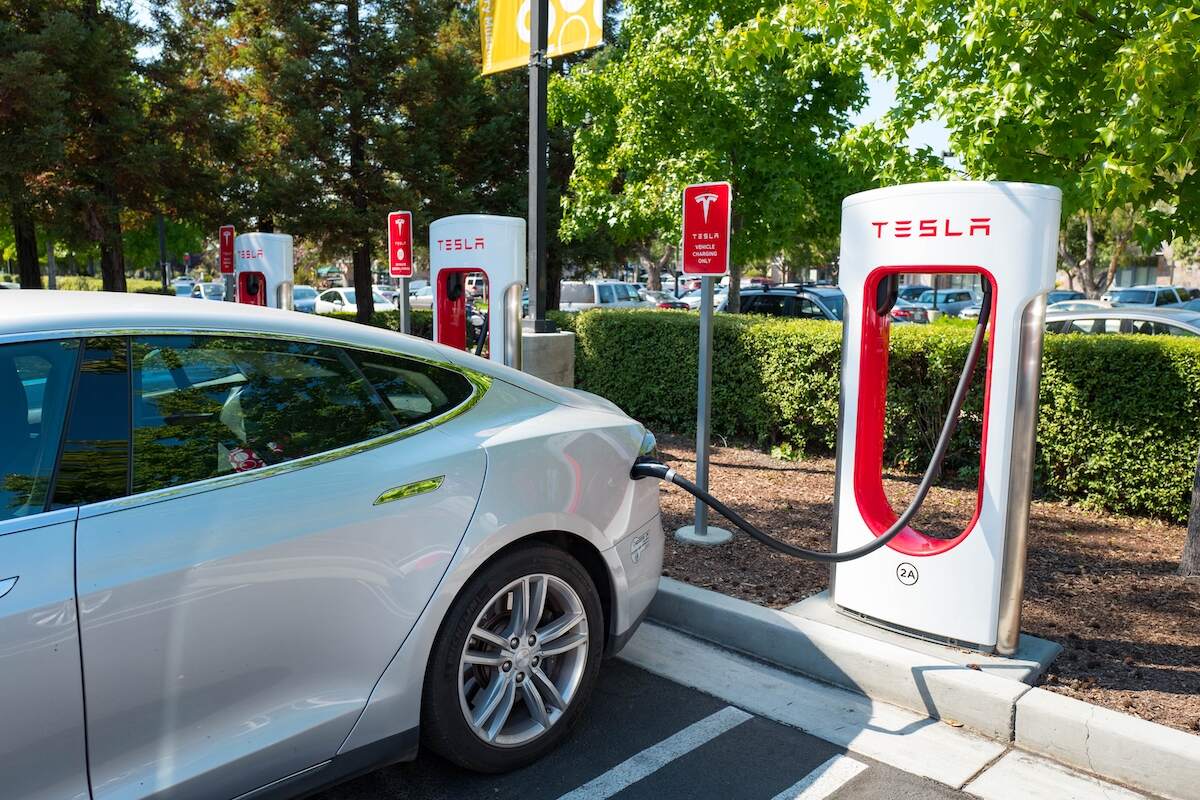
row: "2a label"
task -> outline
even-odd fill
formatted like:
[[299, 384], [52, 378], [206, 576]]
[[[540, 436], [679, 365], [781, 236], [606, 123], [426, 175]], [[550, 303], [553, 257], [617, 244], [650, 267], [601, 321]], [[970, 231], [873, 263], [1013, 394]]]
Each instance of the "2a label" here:
[[896, 575], [898, 579], [903, 585], [908, 586], [914, 585], [918, 582], [919, 576], [917, 568], [912, 564], [908, 562], [903, 562], [896, 567]]

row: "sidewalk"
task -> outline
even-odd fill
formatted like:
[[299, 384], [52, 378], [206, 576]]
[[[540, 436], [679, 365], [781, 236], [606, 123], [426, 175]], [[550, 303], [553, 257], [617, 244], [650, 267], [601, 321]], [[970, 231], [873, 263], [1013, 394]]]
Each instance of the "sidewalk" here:
[[[1009, 773], [1019, 778], [1034, 768], [1042, 778], [1057, 769], [1074, 780], [1084, 780], [1086, 773], [1165, 798], [1190, 800], [1200, 784], [1200, 737], [1040, 689], [964, 662], [956, 662], [821, 622], [764, 607], [664, 578], [650, 613], [651, 620], [795, 672], [782, 672], [766, 665], [756, 665], [809, 685], [817, 685], [793, 674], [799, 672], [829, 684], [825, 689], [839, 695], [812, 699], [817, 708], [858, 697], [857, 715], [884, 703], [914, 717], [902, 725], [861, 725], [854, 729], [854, 741], [874, 746], [868, 732], [935, 729], [953, 731], [975, 743], [987, 743], [992, 749], [956, 757], [943, 744], [902, 748], [921, 760], [940, 752], [932, 767], [901, 763], [879, 753], [863, 751], [867, 755], [953, 786], [960, 778], [965, 786], [974, 774], [999, 757], [1003, 770], [990, 779]], [[642, 667], [716, 695], [731, 691], [729, 670], [707, 677], [689, 664], [671, 665], [671, 660], [700, 658], [703, 652], [676, 653], [676, 659], [653, 661], [642, 645], [631, 646], [630, 656]], [[688, 637], [655, 627], [660, 647], [681, 647]], [[791, 722], [825, 738], [819, 717]], [[846, 735], [837, 727], [826, 732], [831, 736]], [[856, 745], [830, 738], [854, 751]], [[780, 686], [777, 700], [788, 695]]]

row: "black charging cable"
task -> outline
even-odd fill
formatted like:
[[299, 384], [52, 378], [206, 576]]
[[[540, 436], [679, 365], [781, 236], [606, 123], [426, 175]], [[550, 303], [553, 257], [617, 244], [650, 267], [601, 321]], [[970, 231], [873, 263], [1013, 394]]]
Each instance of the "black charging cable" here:
[[[991, 316], [991, 285], [985, 281], [983, 285], [983, 298], [973, 338], [946, 418], [929, 463], [912, 500], [887, 531], [868, 544], [842, 552], [816, 551], [798, 547], [778, 539], [763, 531], [709, 493], [682, 476], [666, 464], [649, 457], [638, 458], [631, 471], [631, 479], [655, 478], [673, 483], [694, 496], [719, 513], [756, 541], [787, 555], [802, 559], [826, 563], [839, 563], [861, 558], [885, 546], [905, 529], [918, 512], [939, 475], [984, 346], [986, 330]], [[880, 305], [891, 305], [882, 300]]]

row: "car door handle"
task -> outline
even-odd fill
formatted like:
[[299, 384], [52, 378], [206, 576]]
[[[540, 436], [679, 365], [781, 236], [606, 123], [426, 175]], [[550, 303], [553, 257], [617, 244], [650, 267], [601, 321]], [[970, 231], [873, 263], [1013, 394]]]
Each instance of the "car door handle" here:
[[441, 486], [445, 479], [445, 475], [425, 479], [387, 489], [376, 498], [373, 505], [380, 505], [417, 496], [435, 491]]
[[0, 579], [0, 598], [2, 598], [8, 594], [15, 586], [20, 576], [15, 576], [4, 579]]

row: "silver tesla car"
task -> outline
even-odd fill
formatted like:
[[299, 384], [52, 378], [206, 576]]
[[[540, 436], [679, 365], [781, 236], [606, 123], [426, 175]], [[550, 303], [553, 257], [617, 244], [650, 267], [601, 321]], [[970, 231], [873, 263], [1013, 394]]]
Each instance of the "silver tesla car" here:
[[533, 761], [565, 737], [595, 683], [603, 655], [619, 649], [633, 632], [657, 587], [663, 552], [656, 482], [628, 480], [629, 467], [653, 438], [611, 404], [425, 341], [345, 322], [226, 303], [180, 304], [172, 298], [98, 293], [14, 292], [0, 294], [0, 760], [0, 797], [25, 800], [290, 797], [416, 753], [419, 741], [472, 770], [501, 771]]

